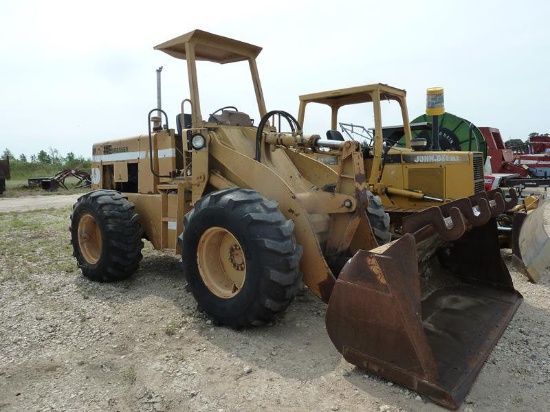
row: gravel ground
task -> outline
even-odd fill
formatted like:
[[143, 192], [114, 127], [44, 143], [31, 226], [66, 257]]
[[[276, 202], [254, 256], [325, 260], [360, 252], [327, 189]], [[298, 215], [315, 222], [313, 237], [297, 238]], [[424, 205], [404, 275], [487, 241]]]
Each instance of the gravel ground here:
[[[444, 411], [411, 391], [367, 374], [343, 360], [330, 341], [324, 326], [325, 305], [307, 291], [299, 295], [282, 317], [270, 326], [237, 332], [223, 327], [214, 327], [206, 316], [198, 312], [192, 296], [187, 292], [178, 261], [147, 247], [141, 268], [132, 279], [114, 284], [98, 284], [86, 280], [76, 268], [52, 272], [45, 267], [23, 279], [5, 277], [1, 283], [0, 310], [0, 411], [259, 411]], [[548, 270], [539, 284], [534, 285], [512, 269], [509, 254], [505, 253], [505, 260], [512, 273], [515, 286], [523, 295], [525, 300], [478, 377], [460, 410], [465, 411], [548, 411], [550, 370], [550, 278]], [[0, 250], [0, 271], [8, 266]], [[46, 211], [37, 210], [38, 218], [48, 219]], [[68, 232], [65, 239], [52, 238], [52, 242], [68, 243]], [[7, 200], [0, 200], [0, 211], [4, 211]], [[40, 207], [36, 197], [27, 203]], [[70, 210], [68, 206], [62, 206], [68, 220]]]
[[0, 198], [0, 212], [11, 212], [26, 211], [38, 209], [56, 208], [65, 207], [74, 204], [76, 201], [82, 194], [72, 194], [68, 195], [39, 195], [26, 197], [6, 198]]

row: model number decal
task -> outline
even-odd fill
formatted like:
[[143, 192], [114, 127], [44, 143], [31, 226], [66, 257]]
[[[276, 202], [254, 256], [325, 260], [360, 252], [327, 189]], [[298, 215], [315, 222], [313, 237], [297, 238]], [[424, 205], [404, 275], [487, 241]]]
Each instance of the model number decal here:
[[128, 152], [129, 148], [127, 146], [117, 147], [112, 147], [112, 145], [105, 145], [104, 148], [104, 154], [109, 154], [124, 153]]

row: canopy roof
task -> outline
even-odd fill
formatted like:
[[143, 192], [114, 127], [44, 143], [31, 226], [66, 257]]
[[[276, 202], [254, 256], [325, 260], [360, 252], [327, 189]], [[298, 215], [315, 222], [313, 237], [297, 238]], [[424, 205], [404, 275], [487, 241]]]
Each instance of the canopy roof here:
[[300, 101], [309, 103], [310, 102], [320, 103], [328, 105], [332, 107], [341, 107], [350, 104], [364, 103], [373, 101], [372, 92], [380, 90], [380, 100], [387, 100], [391, 99], [395, 100], [399, 97], [404, 97], [406, 94], [405, 90], [399, 89], [381, 83], [377, 84], [374, 84], [335, 90], [305, 95], [300, 96]]
[[209, 61], [222, 64], [247, 60], [251, 58], [255, 59], [263, 49], [257, 46], [197, 29], [193, 31], [158, 45], [153, 49], [162, 51], [176, 58], [182, 59], [186, 60], [186, 44], [194, 45], [195, 55], [195, 60]]

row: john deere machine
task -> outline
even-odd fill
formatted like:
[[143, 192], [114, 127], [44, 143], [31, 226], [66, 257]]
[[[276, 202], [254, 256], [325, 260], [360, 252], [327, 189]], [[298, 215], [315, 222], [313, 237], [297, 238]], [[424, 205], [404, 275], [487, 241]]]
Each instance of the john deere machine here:
[[[363, 369], [414, 390], [451, 409], [458, 408], [522, 300], [499, 253], [495, 217], [508, 207], [500, 190], [462, 198], [457, 190], [455, 200], [403, 219], [401, 238], [383, 244], [385, 213], [374, 200], [371, 167], [365, 170], [365, 153], [358, 142], [324, 139], [318, 134], [306, 135], [291, 113], [267, 110], [256, 63], [261, 47], [197, 30], [154, 47], [187, 63], [190, 98], [183, 99], [174, 128], [170, 128], [166, 112], [154, 107], [147, 117], [148, 130], [139, 136], [93, 144], [92, 191], [78, 199], [71, 214], [71, 236], [74, 254], [84, 276], [95, 281], [113, 281], [127, 278], [138, 270], [144, 238], [168, 254], [181, 255], [184, 276], [198, 305], [217, 323], [239, 328], [260, 325], [275, 319], [290, 304], [302, 283], [327, 304], [326, 325], [330, 338], [345, 359]], [[203, 117], [197, 77], [197, 60], [219, 63], [248, 62], [260, 121], [255, 125], [249, 114], [228, 105]], [[466, 158], [448, 158], [475, 183], [478, 175], [475, 154], [465, 154]], [[309, 154], [329, 152], [336, 157], [338, 167], [332, 168]], [[386, 86], [377, 86], [364, 92], [377, 102], [388, 95]], [[411, 167], [423, 159], [411, 150]], [[372, 162], [384, 149], [377, 144]], [[425, 172], [419, 171], [411, 175], [417, 179]], [[373, 231], [373, 221], [378, 227], [378, 236]]]
[[[330, 128], [326, 133], [328, 139], [339, 141], [346, 140], [337, 128], [340, 122], [339, 113], [346, 106], [357, 105], [372, 107], [374, 128], [370, 141], [362, 141], [362, 145], [368, 189], [375, 195], [391, 218], [393, 234], [401, 234], [403, 217], [419, 210], [434, 206], [440, 206], [448, 200], [454, 200], [484, 192], [483, 153], [474, 152], [425, 151], [426, 139], [418, 138], [413, 140], [408, 116], [405, 91], [385, 84], [373, 84], [304, 95], [300, 96], [298, 121], [306, 130], [309, 125], [306, 109], [314, 105], [324, 105], [330, 108]], [[391, 106], [392, 104], [401, 117], [397, 121], [400, 126], [385, 126], [382, 119], [385, 106]], [[404, 136], [404, 148], [394, 146]], [[317, 156], [322, 162], [322, 156], [332, 156], [331, 150]], [[363, 116], [368, 115], [366, 107]]]
[[[485, 196], [485, 164], [487, 149], [490, 145], [480, 130], [469, 122], [443, 111], [441, 116], [420, 116], [409, 124], [405, 91], [383, 84], [369, 85], [328, 91], [300, 96], [298, 122], [306, 129], [310, 122], [306, 113], [311, 111], [311, 106], [319, 105], [329, 107], [327, 138], [338, 141], [360, 140], [363, 150], [368, 189], [372, 194], [373, 203], [379, 204], [389, 216], [384, 220], [371, 221], [373, 228], [379, 239], [402, 236], [404, 218], [434, 206], [442, 206], [442, 210], [448, 210], [450, 201], [466, 197], [473, 199]], [[546, 203], [534, 195], [519, 202], [516, 194], [513, 190], [506, 194], [507, 201], [504, 212], [496, 217], [500, 247], [511, 248], [515, 267], [536, 283], [550, 263], [550, 240], [544, 228], [544, 211]], [[362, 118], [368, 117], [368, 113], [373, 112], [373, 125], [371, 129], [343, 122], [342, 110], [351, 106], [361, 107]], [[305, 151], [303, 152], [337, 168], [337, 156], [328, 149], [320, 154]], [[383, 120], [392, 105], [394, 109], [391, 114], [398, 114], [397, 126], [384, 126]], [[431, 139], [436, 117], [439, 117], [438, 139]], [[504, 194], [500, 189], [487, 191], [487, 195], [492, 201], [496, 193]], [[339, 125], [345, 133], [347, 138], [337, 129]]]

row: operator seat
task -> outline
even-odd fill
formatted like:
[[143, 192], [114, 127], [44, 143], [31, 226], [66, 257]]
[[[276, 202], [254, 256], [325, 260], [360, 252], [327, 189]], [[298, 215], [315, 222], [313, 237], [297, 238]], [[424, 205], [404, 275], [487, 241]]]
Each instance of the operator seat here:
[[191, 114], [184, 114], [184, 115], [183, 128], [182, 127], [181, 117], [181, 113], [178, 113], [176, 117], [176, 126], [177, 134], [181, 136], [182, 132], [182, 129], [186, 127], [186, 129], [191, 128], [192, 121], [192, 117]]
[[[188, 129], [192, 127], [192, 118], [191, 114], [184, 114], [183, 124], [182, 126], [181, 117], [181, 113], [179, 113], [176, 117], [177, 138], [178, 137], [180, 141], [183, 136], [182, 137], [182, 132], [183, 128]], [[191, 148], [190, 143], [192, 136], [191, 131], [187, 131], [187, 135], [188, 149]]]
[[[184, 128], [188, 129], [192, 127], [192, 118], [191, 114], [184, 114], [183, 125], [181, 119], [181, 113], [178, 113], [176, 117], [176, 137], [175, 141], [176, 149], [176, 168], [179, 170], [183, 169], [183, 140], [182, 132]], [[191, 131], [187, 131], [186, 138], [187, 145], [187, 149], [190, 150], [191, 144], [192, 135]]]
[[326, 136], [328, 140], [343, 141], [344, 141], [344, 138], [340, 131], [334, 130], [329, 130], [326, 132]]

